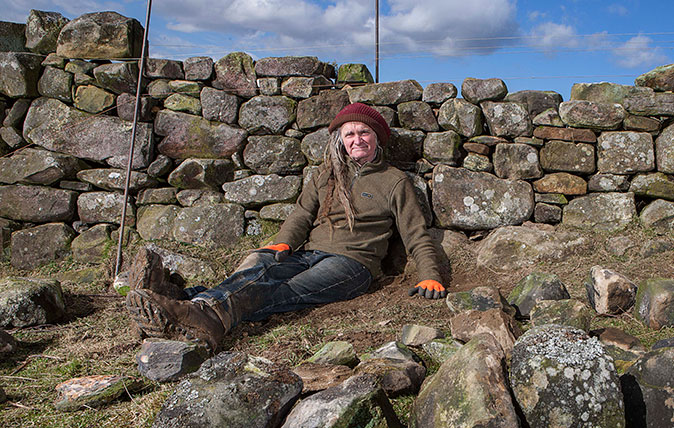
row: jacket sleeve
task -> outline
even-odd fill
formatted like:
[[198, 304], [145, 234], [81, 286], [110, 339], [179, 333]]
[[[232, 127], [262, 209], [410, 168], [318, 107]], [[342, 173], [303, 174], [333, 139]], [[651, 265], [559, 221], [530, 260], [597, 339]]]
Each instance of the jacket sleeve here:
[[306, 240], [312, 228], [317, 215], [320, 203], [317, 184], [320, 173], [317, 172], [304, 186], [292, 212], [284, 222], [281, 227], [274, 240], [275, 243], [287, 243], [294, 251], [301, 247]]
[[428, 280], [433, 280], [443, 283], [438, 263], [437, 250], [426, 228], [425, 219], [420, 207], [412, 185], [406, 177], [399, 181], [393, 189], [391, 197], [391, 209], [394, 215], [397, 227], [406, 249], [413, 258], [416, 264], [419, 277], [419, 281]]

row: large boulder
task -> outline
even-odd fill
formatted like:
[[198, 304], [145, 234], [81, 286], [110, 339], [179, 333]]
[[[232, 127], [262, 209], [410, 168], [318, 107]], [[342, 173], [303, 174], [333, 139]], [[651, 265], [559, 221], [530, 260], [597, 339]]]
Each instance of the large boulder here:
[[560, 103], [563, 101], [562, 97], [559, 93], [552, 91], [523, 90], [516, 92], [507, 94], [504, 100], [506, 101], [515, 102], [525, 105], [531, 119], [547, 110], [552, 109], [556, 112]]
[[442, 104], [438, 113], [438, 122], [441, 127], [446, 130], [452, 130], [463, 136], [470, 138], [479, 135], [483, 132], [483, 117], [482, 110], [477, 106], [463, 99], [450, 98]]
[[213, 87], [224, 90], [235, 95], [242, 97], [254, 97], [257, 93], [256, 75], [253, 60], [248, 54], [241, 52], [233, 52], [223, 57], [214, 64], [215, 78], [212, 83]]
[[532, 136], [533, 126], [527, 110], [523, 105], [515, 102], [500, 102], [486, 101], [480, 104], [491, 134], [500, 137], [513, 138], [521, 136]]
[[648, 133], [627, 131], [618, 131], [614, 132], [604, 132], [599, 136], [597, 144], [597, 170], [602, 173], [626, 174], [639, 172], [652, 171], [655, 167], [655, 156], [652, 136]]
[[273, 203], [288, 202], [294, 201], [299, 194], [302, 179], [298, 176], [280, 176], [276, 174], [268, 175], [255, 175], [228, 183], [224, 183], [222, 187], [225, 193], [225, 197], [229, 202], [240, 204], [248, 208], [257, 207]]
[[21, 221], [41, 223], [72, 220], [75, 213], [76, 201], [78, 197], [77, 192], [40, 186], [10, 185], [12, 186], [0, 186], [0, 217]]
[[268, 427], [277, 427], [298, 398], [302, 388], [301, 379], [289, 370], [274, 365], [267, 360], [240, 353], [222, 352], [209, 360], [192, 376], [180, 382], [171, 396], [164, 402], [153, 424], [155, 428], [184, 427], [201, 427], [206, 428], [226, 426], [237, 427], [251, 426]]
[[233, 154], [240, 150], [244, 143], [247, 133], [243, 130], [221, 123], [209, 121], [199, 116], [165, 110], [161, 110], [157, 115], [155, 121], [155, 132], [159, 135], [165, 137], [158, 147], [159, 152], [171, 158], [177, 159], [196, 158], [229, 158]]
[[257, 174], [277, 174], [281, 175], [296, 174], [301, 172], [307, 163], [306, 159], [301, 150], [301, 143], [297, 139], [281, 136], [250, 136], [243, 152], [243, 159], [245, 164]]
[[297, 108], [297, 124], [300, 129], [315, 129], [319, 127], [328, 125], [340, 110], [349, 104], [349, 97], [346, 91], [324, 91], [307, 99], [299, 101]]
[[115, 12], [96, 12], [82, 15], [66, 24], [59, 33], [56, 51], [58, 55], [69, 58], [106, 59], [137, 58], [141, 55], [143, 37], [143, 28], [137, 20], [125, 17]]
[[674, 91], [674, 64], [670, 64], [658, 67], [637, 77], [634, 83], [638, 86], [653, 88], [656, 91]]
[[619, 128], [626, 115], [625, 109], [620, 104], [609, 104], [580, 100], [561, 102], [559, 109], [559, 114], [564, 123], [572, 127], [596, 129], [601, 130], [611, 130]]
[[68, 225], [61, 223], [49, 223], [34, 227], [20, 230], [12, 233], [11, 244], [11, 263], [15, 268], [22, 269], [32, 269], [49, 263], [53, 261], [64, 260], [70, 253], [72, 240], [76, 237], [76, 232]]
[[65, 314], [65, 304], [60, 283], [56, 280], [21, 277], [11, 277], [0, 280], [0, 327], [4, 328], [10, 326], [19, 328], [56, 322], [62, 319]]
[[63, 179], [73, 178], [78, 171], [84, 167], [83, 163], [76, 158], [72, 156], [40, 149], [28, 148], [24, 148], [10, 156], [0, 158], [0, 183], [11, 184], [19, 183], [26, 184], [51, 185]]
[[47, 12], [35, 10], [31, 10], [27, 19], [25, 32], [26, 36], [26, 40], [25, 47], [32, 52], [46, 55], [56, 51], [58, 36], [62, 29], [70, 20], [59, 13], [55, 12]]
[[509, 390], [505, 365], [505, 355], [500, 346], [491, 335], [479, 335], [467, 343], [447, 359], [440, 367], [435, 375], [426, 382], [413, 404], [409, 421], [410, 427], [415, 428], [450, 426], [472, 427], [485, 426], [497, 428], [516, 427], [520, 425]]
[[256, 96], [242, 105], [239, 111], [239, 125], [252, 134], [282, 134], [291, 123], [295, 121], [297, 102], [292, 99], [285, 96]]
[[176, 241], [211, 248], [225, 248], [235, 245], [244, 232], [244, 210], [241, 206], [234, 204], [216, 204], [212, 205], [202, 205], [182, 208], [175, 217], [172, 234]]
[[563, 224], [581, 229], [594, 230], [600, 230], [614, 232], [626, 228], [633, 220], [636, 216], [636, 207], [633, 193], [624, 193], [610, 192], [608, 193], [595, 193], [573, 199], [563, 210]]
[[529, 218], [533, 212], [533, 191], [529, 183], [523, 181], [503, 180], [487, 173], [473, 172], [463, 169], [441, 165], [434, 167], [433, 176], [433, 208], [438, 222], [441, 227], [471, 230], [491, 229], [503, 226], [520, 224]]
[[[104, 115], [96, 116], [77, 110], [57, 100], [48, 98], [40, 98], [32, 102], [24, 123], [23, 136], [30, 142], [52, 151], [69, 154], [79, 158], [100, 162], [104, 162], [113, 167], [123, 168], [127, 166], [132, 129], [132, 123], [124, 121], [116, 117]], [[132, 165], [135, 170], [148, 166], [153, 145], [151, 124], [139, 123], [137, 126]], [[90, 144], [93, 140], [97, 144]]]
[[423, 89], [421, 85], [414, 80], [404, 80], [402, 81], [369, 84], [346, 89], [347, 90], [351, 103], [361, 102], [362, 103], [380, 105], [395, 105], [406, 102], [420, 100], [423, 93]]
[[467, 78], [462, 82], [461, 89], [461, 94], [463, 98], [472, 103], [477, 105], [485, 101], [498, 101], [503, 99], [508, 92], [507, 88], [503, 80], [495, 78], [483, 79]]
[[40, 75], [41, 63], [42, 59], [38, 56], [29, 53], [11, 52], [0, 52], [0, 93], [12, 98], [17, 98], [28, 97], [32, 98], [38, 96], [37, 85]]
[[596, 338], [591, 338], [582, 330], [550, 324], [530, 329], [519, 338], [513, 350], [510, 374], [511, 385], [516, 399], [529, 425], [533, 427], [544, 426], [582, 426], [625, 427], [624, 403], [612, 358], [606, 354], [602, 345]]

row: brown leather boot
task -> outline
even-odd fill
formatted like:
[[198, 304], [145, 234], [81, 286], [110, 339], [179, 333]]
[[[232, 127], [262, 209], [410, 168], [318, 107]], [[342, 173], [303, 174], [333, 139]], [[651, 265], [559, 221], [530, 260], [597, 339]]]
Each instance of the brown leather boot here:
[[187, 296], [182, 288], [170, 281], [168, 270], [164, 268], [162, 260], [158, 254], [146, 247], [141, 247], [135, 256], [129, 274], [129, 285], [131, 289], [147, 289], [160, 294], [177, 299], [186, 299]]
[[207, 345], [213, 353], [218, 351], [225, 335], [231, 327], [231, 322], [224, 320], [204, 301], [177, 300], [146, 289], [134, 289], [127, 294], [126, 301], [127, 308], [132, 318], [143, 332], [151, 337], [176, 338], [183, 340], [199, 341]]

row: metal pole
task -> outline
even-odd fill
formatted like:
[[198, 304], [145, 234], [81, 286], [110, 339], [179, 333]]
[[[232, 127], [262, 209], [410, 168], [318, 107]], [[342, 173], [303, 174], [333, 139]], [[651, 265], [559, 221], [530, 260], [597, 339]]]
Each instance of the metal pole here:
[[375, 8], [376, 12], [375, 23], [375, 65], [376, 73], [375, 82], [379, 84], [379, 0], [375, 0]]
[[147, 52], [147, 38], [149, 29], [152, 0], [148, 0], [147, 5], [146, 20], [143, 38], [142, 49], [140, 61], [134, 113], [131, 137], [125, 181], [124, 195], [120, 225], [116, 261], [114, 274], [115, 279], [119, 273], [122, 253], [122, 244], [124, 237], [124, 233], [125, 221], [130, 183], [130, 178], [132, 170], [133, 157], [140, 102], [142, 86], [142, 79], [144, 71], [145, 59]]

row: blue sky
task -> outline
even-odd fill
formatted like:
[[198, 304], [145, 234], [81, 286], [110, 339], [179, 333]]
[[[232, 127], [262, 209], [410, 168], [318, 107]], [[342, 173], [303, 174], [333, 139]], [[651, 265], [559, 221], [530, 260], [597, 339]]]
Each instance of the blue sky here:
[[[567, 101], [573, 83], [606, 81], [632, 85], [635, 77], [658, 66], [674, 62], [674, 28], [670, 25], [674, 11], [674, 0], [562, 0], [558, 1], [508, 0], [380, 0], [380, 82], [414, 79], [424, 86], [434, 82], [452, 82], [459, 88], [466, 77], [503, 79], [511, 92], [527, 89], [558, 91]], [[150, 27], [150, 57], [181, 59], [193, 56], [209, 56], [216, 60], [232, 51], [246, 51], [255, 58], [292, 55], [313, 55], [326, 62], [345, 63], [364, 63], [375, 74], [374, 22], [375, 0], [153, 0]], [[112, 10], [146, 23], [147, 0], [0, 0], [4, 21], [25, 22], [30, 9], [60, 12], [70, 20], [88, 12]]]

